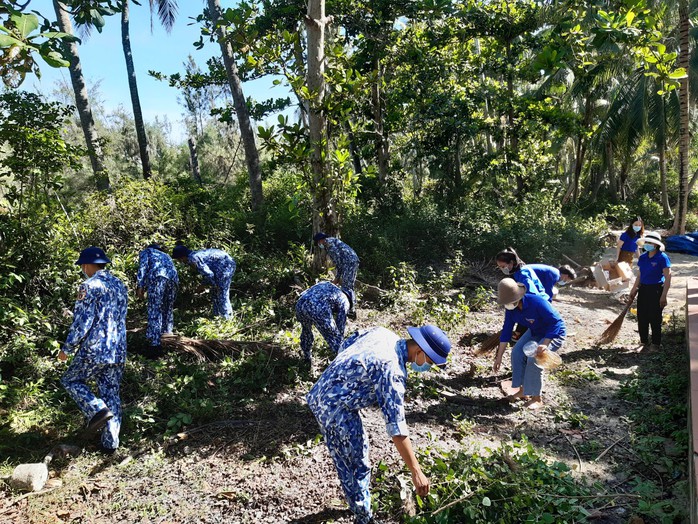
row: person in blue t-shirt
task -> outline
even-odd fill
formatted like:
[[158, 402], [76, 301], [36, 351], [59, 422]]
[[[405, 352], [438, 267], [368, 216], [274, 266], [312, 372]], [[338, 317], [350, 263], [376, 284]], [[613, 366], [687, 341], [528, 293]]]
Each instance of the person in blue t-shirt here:
[[527, 267], [535, 272], [542, 284], [546, 293], [551, 301], [553, 300], [558, 291], [555, 286], [562, 279], [560, 270], [551, 266], [543, 264], [530, 264], [525, 267]]
[[526, 407], [537, 409], [543, 406], [542, 397], [542, 369], [536, 365], [535, 357], [528, 357], [523, 353], [526, 343], [533, 340], [538, 343], [536, 357], [547, 351], [557, 352], [563, 344], [566, 337], [566, 326], [559, 314], [546, 299], [539, 295], [527, 293], [524, 285], [509, 278], [505, 278], [498, 284], [498, 303], [505, 307], [505, 318], [493, 367], [495, 374], [499, 371], [504, 351], [511, 340], [514, 326], [517, 322], [526, 325], [528, 329], [519, 339], [513, 347], [511, 356], [512, 372], [512, 388], [519, 388], [517, 392], [510, 396], [510, 400], [526, 400]]
[[[649, 232], [644, 235], [644, 252], [638, 259], [638, 267], [641, 275], [636, 280], [630, 294], [630, 302], [638, 295], [637, 310], [638, 328], [641, 344], [648, 349], [658, 349], [661, 343], [662, 310], [667, 304], [667, 297], [671, 283], [671, 262], [669, 258], [664, 252], [664, 245], [661, 241], [661, 236], [655, 232]], [[652, 330], [651, 345], [649, 347], [649, 331], [650, 325]]]
[[524, 263], [513, 248], [509, 247], [498, 253], [495, 258], [498, 268], [507, 276], [511, 277], [517, 282], [524, 284], [526, 292], [543, 296], [547, 301], [552, 299], [546, 292], [542, 282], [536, 272], [529, 266]]
[[638, 240], [642, 238], [644, 234], [644, 222], [638, 215], [630, 224], [626, 230], [621, 235], [617, 243], [617, 249], [616, 258], [617, 262], [626, 262], [631, 265], [632, 265], [634, 255], [640, 256], [640, 251], [638, 247]]

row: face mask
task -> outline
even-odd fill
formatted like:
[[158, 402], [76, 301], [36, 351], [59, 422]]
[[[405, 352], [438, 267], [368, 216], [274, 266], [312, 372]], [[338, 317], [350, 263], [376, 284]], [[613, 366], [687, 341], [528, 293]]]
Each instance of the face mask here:
[[89, 279], [90, 278], [84, 270], [81, 270], [81, 272], [86, 279]]
[[418, 365], [414, 362], [412, 362], [411, 365], [412, 370], [419, 373], [429, 371], [431, 368], [431, 364], [427, 362], [421, 365]]
[[561, 287], [566, 285], [568, 283], [562, 280], [557, 282], [557, 286]]
[[500, 268], [502, 272], [506, 275], [509, 275], [510, 273], [510, 268], [509, 270], [508, 266], [503, 266], [505, 267]]
[[652, 244], [648, 243], [645, 243], [643, 247], [643, 248], [646, 252], [650, 252], [654, 250], [656, 246]]
[[323, 244], [318, 244], [319, 249], [323, 250], [325, 249], [325, 245]]
[[506, 304], [503, 306], [508, 310], [513, 310], [517, 308], [518, 302], [514, 303]]
[[639, 232], [641, 230], [641, 226], [632, 226], [632, 227], [635, 232]]

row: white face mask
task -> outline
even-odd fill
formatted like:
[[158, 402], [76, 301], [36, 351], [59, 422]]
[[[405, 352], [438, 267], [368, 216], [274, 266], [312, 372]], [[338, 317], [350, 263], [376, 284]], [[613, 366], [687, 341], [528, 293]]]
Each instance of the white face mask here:
[[518, 301], [514, 303], [504, 304], [505, 309], [510, 310], [515, 310], [518, 305]]
[[505, 266], [500, 268], [502, 272], [506, 275], [508, 275], [510, 274], [510, 270], [508, 266]]

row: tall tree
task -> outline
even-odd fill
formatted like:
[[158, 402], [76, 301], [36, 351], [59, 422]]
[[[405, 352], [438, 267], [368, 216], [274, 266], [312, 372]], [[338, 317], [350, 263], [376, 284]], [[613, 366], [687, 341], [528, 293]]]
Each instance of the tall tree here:
[[[326, 120], [323, 108], [323, 104], [325, 93], [325, 82], [324, 78], [325, 64], [324, 46], [325, 42], [325, 28], [328, 21], [325, 15], [325, 0], [309, 0], [306, 19], [307, 35], [307, 85], [311, 95], [311, 100], [309, 106], [309, 135], [311, 151], [311, 167], [313, 179], [315, 186], [313, 193], [313, 232], [324, 231], [332, 235], [337, 232], [338, 226], [336, 219], [336, 213], [333, 208], [331, 178], [327, 174], [326, 161], [328, 149], [328, 143], [325, 131], [326, 125]], [[317, 251], [315, 261], [317, 267], [322, 259]]]
[[247, 166], [251, 196], [251, 206], [253, 210], [259, 210], [263, 203], [262, 178], [258, 151], [247, 105], [242, 88], [242, 83], [240, 79], [231, 44], [227, 37], [226, 27], [220, 23], [221, 17], [221, 8], [219, 0], [207, 0], [209, 16], [219, 43], [238, 121]]
[[[70, 62], [69, 70], [77, 108], [96, 184], [99, 190], [109, 190], [109, 178], [104, 163], [103, 153], [93, 117], [78, 51], [77, 41], [66, 41], [63, 45]], [[62, 32], [73, 35], [73, 31], [71, 22], [66, 5], [58, 0], [54, 0], [53, 4], [58, 24]]]
[[[688, 180], [690, 135], [689, 130], [689, 75], [687, 74], [680, 79], [679, 94], [680, 113], [679, 128], [679, 182], [677, 208], [672, 229], [674, 234], [685, 234], [688, 202]], [[690, 20], [687, 0], [679, 0], [679, 65], [687, 73], [689, 69], [690, 52], [689, 43]]]

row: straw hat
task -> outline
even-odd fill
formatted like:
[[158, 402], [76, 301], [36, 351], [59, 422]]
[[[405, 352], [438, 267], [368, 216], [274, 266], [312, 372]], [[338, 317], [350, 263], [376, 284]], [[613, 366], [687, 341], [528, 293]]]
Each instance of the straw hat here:
[[664, 251], [665, 247], [661, 240], [661, 235], [657, 232], [645, 232], [643, 239], [646, 243], [650, 243], [655, 245], [659, 247], [660, 251]]
[[511, 278], [503, 278], [498, 285], [498, 304], [503, 305], [513, 303], [521, 299], [526, 292], [525, 286]]

